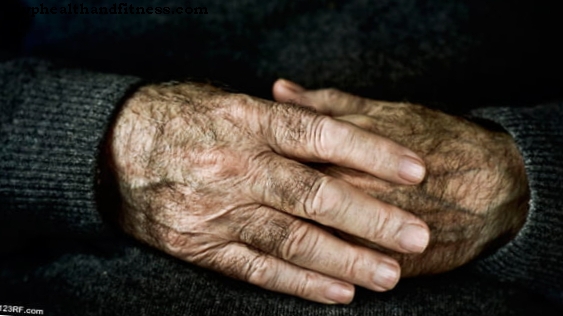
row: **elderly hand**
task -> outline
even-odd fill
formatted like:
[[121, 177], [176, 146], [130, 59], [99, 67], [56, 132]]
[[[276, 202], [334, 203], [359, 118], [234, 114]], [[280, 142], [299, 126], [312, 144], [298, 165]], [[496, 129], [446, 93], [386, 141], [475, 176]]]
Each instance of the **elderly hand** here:
[[[413, 150], [423, 158], [427, 167], [427, 178], [419, 186], [407, 186], [383, 181], [366, 173], [339, 166], [324, 164], [316, 165], [317, 169], [329, 176], [344, 180], [374, 197], [407, 210], [423, 219], [431, 229], [431, 240], [425, 252], [420, 254], [402, 254], [386, 250], [367, 240], [353, 236], [348, 232], [339, 234], [344, 238], [389, 254], [400, 262], [403, 276], [437, 273], [453, 269], [469, 261], [488, 249], [499, 245], [513, 237], [524, 223], [528, 207], [529, 193], [522, 159], [511, 137], [505, 132], [488, 130], [472, 122], [413, 104], [374, 101], [354, 96], [332, 89], [308, 91], [288, 81], [280, 80], [274, 86], [274, 96], [277, 101], [296, 103], [314, 108], [319, 113], [336, 117], [340, 120], [350, 122], [366, 130], [389, 138]], [[363, 215], [363, 220], [369, 220], [368, 215]], [[372, 145], [365, 144], [366, 151]]]
[[410, 213], [376, 199], [347, 183], [306, 166], [302, 162], [328, 162], [370, 174], [375, 178], [407, 186], [420, 182], [426, 173], [421, 159], [413, 152], [389, 140], [345, 122], [328, 117], [299, 106], [275, 103], [239, 94], [231, 94], [209, 86], [185, 83], [172, 85], [154, 85], [141, 88], [127, 101], [118, 116], [109, 140], [110, 153], [123, 202], [119, 221], [124, 230], [135, 237], [178, 258], [269, 289], [324, 303], [349, 303], [354, 296], [354, 284], [378, 291], [392, 289], [400, 277], [400, 268], [396, 261], [379, 252], [344, 241], [318, 226], [331, 227], [400, 253], [423, 252], [429, 239], [429, 230], [425, 223]]

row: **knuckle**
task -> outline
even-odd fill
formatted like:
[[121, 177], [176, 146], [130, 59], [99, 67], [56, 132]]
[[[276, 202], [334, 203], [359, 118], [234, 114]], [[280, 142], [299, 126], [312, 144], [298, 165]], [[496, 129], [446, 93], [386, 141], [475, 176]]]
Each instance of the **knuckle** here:
[[281, 128], [278, 131], [278, 135], [276, 138], [280, 143], [291, 144], [296, 144], [303, 143], [306, 137], [308, 130], [307, 125], [303, 124], [293, 126]]
[[310, 297], [312, 293], [311, 292], [314, 287], [314, 285], [318, 280], [318, 276], [311, 272], [307, 271], [306, 271], [303, 278], [299, 278], [296, 285], [295, 284], [294, 294], [300, 297]]
[[342, 257], [344, 261], [341, 268], [342, 274], [345, 278], [352, 280], [358, 280], [364, 269], [362, 269], [362, 258], [358, 253], [354, 252]]
[[249, 264], [248, 270], [244, 278], [247, 282], [258, 285], [264, 287], [273, 287], [276, 281], [275, 276], [276, 271], [272, 261], [265, 256], [260, 255], [253, 259]]
[[306, 169], [298, 168], [293, 173], [295, 176], [294, 180], [287, 184], [284, 184], [280, 189], [280, 196], [283, 198], [282, 205], [286, 210], [294, 210], [298, 211], [302, 210], [306, 215], [309, 210], [309, 206], [311, 197], [316, 194], [317, 187], [319, 186], [319, 177], [321, 177], [317, 171], [308, 168]]
[[305, 206], [304, 210], [305, 214], [308, 218], [316, 221], [318, 219], [327, 217], [329, 210], [327, 207], [335, 199], [329, 195], [325, 193], [328, 187], [332, 185], [333, 179], [327, 176], [319, 176], [314, 182], [305, 197]]
[[338, 146], [334, 146], [334, 139], [347, 139], [352, 136], [350, 134], [351, 130], [343, 123], [337, 121], [329, 117], [320, 117], [319, 119], [314, 121], [310, 129], [310, 139], [309, 143], [313, 144], [313, 150], [316, 155], [321, 158], [327, 160], [334, 156]]
[[340, 90], [333, 88], [329, 88], [327, 89], [323, 89], [322, 92], [323, 98], [325, 102], [333, 102], [337, 100], [338, 100], [342, 93]]
[[310, 260], [314, 256], [314, 252], [318, 243], [318, 234], [313, 234], [311, 231], [311, 226], [307, 225], [306, 223], [296, 219], [293, 224], [289, 228], [289, 235], [280, 243], [279, 252], [279, 256], [285, 260], [291, 262], [300, 262]]
[[384, 207], [380, 207], [370, 219], [369, 224], [365, 226], [366, 228], [365, 235], [364, 235], [367, 239], [376, 241], [379, 240], [385, 240], [389, 237], [390, 233], [391, 227], [393, 227], [392, 223], [391, 212]]
[[302, 146], [306, 145], [311, 127], [315, 125], [315, 119], [318, 115], [311, 110], [302, 106], [287, 104], [276, 103], [268, 108], [268, 114], [269, 120], [267, 120], [268, 125], [267, 129], [270, 130], [274, 137], [275, 142], [279, 144], [288, 144]]
[[248, 270], [248, 259], [244, 256], [230, 255], [231, 250], [228, 249], [230, 242], [225, 245], [209, 251], [201, 252], [194, 256], [193, 260], [191, 260], [194, 264], [220, 272], [225, 275], [237, 279], [245, 280], [245, 274]]
[[288, 220], [276, 218], [272, 218], [268, 216], [264, 216], [261, 214], [258, 216], [262, 216], [265, 218], [257, 219], [252, 216], [249, 220], [253, 222], [243, 226], [239, 233], [239, 237], [242, 241], [267, 253], [274, 254], [278, 252], [282, 245], [288, 237], [289, 233], [289, 225]]

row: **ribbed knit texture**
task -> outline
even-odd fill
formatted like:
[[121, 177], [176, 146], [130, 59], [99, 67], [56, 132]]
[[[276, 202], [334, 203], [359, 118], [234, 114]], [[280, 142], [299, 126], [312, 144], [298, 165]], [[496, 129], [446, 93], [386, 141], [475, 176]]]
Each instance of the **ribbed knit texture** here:
[[480, 270], [503, 280], [517, 281], [549, 296], [553, 299], [563, 303], [563, 124], [563, 102], [522, 109], [498, 108], [487, 108], [474, 111], [474, 115], [494, 121], [503, 126], [514, 138], [524, 160], [531, 193], [530, 207], [526, 223], [514, 240], [489, 257], [482, 260], [477, 265]]
[[17, 236], [31, 237], [44, 234], [91, 233], [100, 229], [101, 221], [94, 205], [94, 192], [98, 148], [112, 114], [125, 94], [139, 79], [132, 77], [96, 74], [78, 70], [59, 69], [46, 62], [30, 59], [23, 59], [0, 64], [0, 103], [3, 109], [0, 115], [1, 129], [0, 144], [0, 240], [4, 242]]
[[430, 278], [403, 280], [392, 292], [378, 293], [358, 288], [354, 302], [348, 306], [330, 306], [313, 303], [297, 298], [270, 292], [185, 263], [144, 247], [139, 247], [115, 238], [106, 243], [100, 242], [81, 243], [65, 240], [56, 240], [39, 244], [46, 259], [32, 260], [35, 256], [29, 254], [0, 263], [0, 281], [0, 302], [14, 304], [21, 302], [30, 307], [45, 309], [45, 315], [87, 316], [106, 315], [110, 316], [179, 315], [279, 316], [308, 315], [318, 316], [355, 315], [392, 316], [523, 315], [561, 316], [561, 310], [556, 309], [540, 296], [508, 283], [503, 283], [474, 274], [469, 271], [458, 271]]

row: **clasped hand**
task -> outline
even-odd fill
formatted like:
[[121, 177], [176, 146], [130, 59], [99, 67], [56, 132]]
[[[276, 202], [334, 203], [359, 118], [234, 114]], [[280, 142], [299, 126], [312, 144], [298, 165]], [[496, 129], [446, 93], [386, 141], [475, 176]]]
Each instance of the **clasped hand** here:
[[[401, 274], [414, 275], [449, 270], [472, 259], [501, 234], [513, 234], [523, 222], [525, 201], [527, 189], [521, 160], [509, 136], [479, 129], [475, 124], [417, 106], [380, 103], [355, 97], [333, 90], [307, 91], [280, 80], [274, 88], [274, 98], [285, 103], [276, 103], [240, 94], [231, 94], [209, 86], [196, 84], [158, 85], [142, 87], [126, 102], [114, 125], [110, 146], [123, 203], [119, 219], [124, 230], [144, 242], [181, 259], [269, 289], [324, 303], [349, 303], [354, 296], [354, 284], [378, 291], [394, 288]], [[445, 131], [456, 131], [456, 136], [477, 134], [489, 147], [465, 141], [457, 144], [456, 139], [471, 139], [439, 135]], [[475, 157], [460, 160], [455, 153], [461, 150]], [[445, 123], [451, 130], [434, 128]], [[423, 158], [429, 173], [426, 179]], [[433, 230], [429, 247], [429, 227]], [[506, 190], [497, 189], [510, 183]], [[501, 163], [508, 156], [507, 164]]]
[[415, 151], [426, 162], [427, 176], [420, 185], [410, 186], [383, 181], [363, 172], [344, 167], [318, 163], [315, 168], [326, 174], [346, 181], [374, 197], [397, 206], [414, 214], [425, 221], [431, 230], [431, 240], [425, 251], [419, 254], [403, 254], [385, 249], [374, 243], [343, 232], [336, 232], [339, 236], [385, 253], [399, 261], [403, 277], [425, 274], [434, 274], [451, 270], [470, 261], [486, 251], [492, 251], [515, 236], [524, 223], [528, 208], [529, 190], [522, 158], [511, 136], [497, 126], [487, 128], [465, 119], [413, 104], [376, 101], [350, 95], [334, 89], [308, 91], [290, 82], [279, 80], [274, 87], [274, 96], [278, 101], [297, 103], [311, 108], [318, 112], [356, 125], [366, 130], [393, 140]]

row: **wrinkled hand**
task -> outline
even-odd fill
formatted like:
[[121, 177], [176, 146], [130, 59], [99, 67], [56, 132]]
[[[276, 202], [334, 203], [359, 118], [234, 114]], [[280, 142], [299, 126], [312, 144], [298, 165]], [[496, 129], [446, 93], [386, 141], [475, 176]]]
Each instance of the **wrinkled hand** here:
[[331, 227], [401, 253], [423, 251], [428, 241], [428, 226], [412, 214], [373, 198], [344, 181], [326, 175], [299, 162], [327, 162], [365, 172], [379, 179], [405, 185], [416, 184], [424, 178], [424, 167], [419, 157], [411, 151], [389, 140], [346, 123], [295, 105], [280, 104], [239, 94], [231, 94], [209, 86], [192, 84], [146, 86], [137, 91], [124, 105], [113, 128], [109, 146], [123, 202], [119, 221], [124, 230], [139, 239], [178, 258], [269, 289], [324, 303], [348, 303], [354, 296], [354, 283], [380, 292], [395, 286], [400, 274], [398, 263], [386, 255], [342, 240], [316, 225]]
[[427, 167], [427, 177], [419, 186], [408, 186], [392, 184], [362, 172], [343, 167], [324, 164], [317, 165], [317, 169], [330, 176], [347, 181], [378, 199], [410, 211], [425, 221], [431, 229], [431, 241], [423, 254], [400, 254], [384, 250], [377, 244], [346, 234], [341, 234], [346, 240], [352, 240], [389, 254], [400, 262], [403, 276], [437, 273], [453, 269], [473, 259], [485, 250], [508, 240], [515, 235], [524, 222], [528, 206], [529, 193], [522, 159], [511, 137], [505, 132], [488, 130], [470, 121], [413, 104], [374, 101], [354, 96], [332, 89], [308, 91], [287, 81], [280, 80], [274, 86], [274, 96], [277, 101], [298, 103], [312, 107], [320, 113], [337, 117], [341, 120], [350, 122], [367, 130], [389, 138], [413, 150], [423, 158]]

